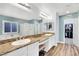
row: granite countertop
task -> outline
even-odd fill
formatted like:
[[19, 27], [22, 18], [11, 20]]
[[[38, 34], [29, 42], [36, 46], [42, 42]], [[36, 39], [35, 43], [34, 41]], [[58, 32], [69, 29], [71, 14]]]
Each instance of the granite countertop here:
[[[0, 44], [0, 55], [3, 55], [13, 51], [23, 47], [31, 44], [37, 42], [41, 42], [45, 40], [51, 36], [55, 34], [53, 33], [42, 33], [44, 34], [30, 36], [28, 38], [26, 35], [25, 39], [27, 39], [27, 38], [31, 40], [32, 41], [27, 44], [23, 45], [18, 45], [16, 46], [12, 45], [12, 42], [15, 42], [13, 41], [6, 41], [6, 43]], [[52, 34], [48, 36], [46, 36], [44, 35], [47, 34]]]

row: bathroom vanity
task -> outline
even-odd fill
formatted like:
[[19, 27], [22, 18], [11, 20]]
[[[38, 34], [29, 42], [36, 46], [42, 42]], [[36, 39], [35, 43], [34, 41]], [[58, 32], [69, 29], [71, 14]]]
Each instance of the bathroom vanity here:
[[[20, 43], [22, 43], [23, 40], [25, 40], [30, 39], [30, 42], [26, 43], [28, 44], [16, 45], [12, 45], [12, 43], [16, 43], [16, 41], [8, 42], [0, 45], [0, 55], [7, 56], [39, 56], [39, 52], [40, 50], [39, 46], [42, 44], [46, 45], [45, 46], [45, 51], [48, 52], [50, 48], [54, 46], [56, 44], [55, 41], [54, 35], [56, 34], [53, 33], [44, 33], [42, 34], [36, 35], [25, 37], [27, 36], [23, 37], [25, 38], [20, 40], [22, 40]], [[17, 39], [17, 41], [18, 41], [18, 40]]]

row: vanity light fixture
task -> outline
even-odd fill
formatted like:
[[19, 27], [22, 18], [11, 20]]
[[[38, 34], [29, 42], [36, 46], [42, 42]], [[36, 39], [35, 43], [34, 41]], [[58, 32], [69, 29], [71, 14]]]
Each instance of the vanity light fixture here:
[[17, 3], [20, 5], [26, 8], [31, 9], [31, 6], [27, 3]]
[[46, 18], [47, 19], [48, 18], [48, 14], [43, 11], [40, 12], [40, 17]]
[[31, 6], [27, 3], [12, 3], [12, 5], [13, 5], [26, 11], [31, 12]]

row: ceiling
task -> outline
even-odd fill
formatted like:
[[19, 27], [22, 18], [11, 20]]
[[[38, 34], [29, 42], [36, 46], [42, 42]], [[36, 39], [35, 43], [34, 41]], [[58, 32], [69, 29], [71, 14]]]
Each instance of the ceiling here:
[[77, 12], [79, 9], [79, 3], [30, 3], [32, 4], [39, 8], [40, 10], [44, 10], [45, 11], [49, 14], [52, 14], [55, 10], [57, 14], [58, 13], [60, 15], [65, 15], [65, 14]]

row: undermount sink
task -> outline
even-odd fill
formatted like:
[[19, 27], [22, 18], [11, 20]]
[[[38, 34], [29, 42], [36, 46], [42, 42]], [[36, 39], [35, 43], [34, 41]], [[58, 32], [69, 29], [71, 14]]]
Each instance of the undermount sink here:
[[52, 34], [45, 34], [45, 36], [50, 36]]
[[12, 42], [12, 45], [23, 45], [27, 44], [32, 40], [28, 39], [24, 39], [20, 40]]

